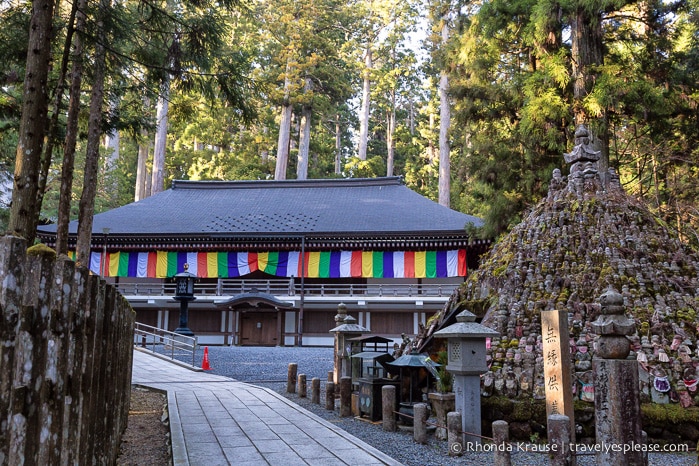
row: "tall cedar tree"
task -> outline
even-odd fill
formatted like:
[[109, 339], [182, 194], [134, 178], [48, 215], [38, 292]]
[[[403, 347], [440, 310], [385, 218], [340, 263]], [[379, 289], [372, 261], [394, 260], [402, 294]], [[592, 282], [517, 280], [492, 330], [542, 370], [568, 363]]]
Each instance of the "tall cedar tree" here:
[[19, 130], [19, 140], [16, 153], [13, 192], [8, 229], [9, 234], [24, 237], [29, 245], [33, 244], [36, 233], [37, 212], [41, 207], [37, 202], [37, 196], [41, 158], [48, 120], [47, 113], [49, 101], [48, 94], [48, 76], [51, 58], [51, 47], [54, 0], [35, 0], [32, 4], [32, 9], [24, 86], [22, 113]]

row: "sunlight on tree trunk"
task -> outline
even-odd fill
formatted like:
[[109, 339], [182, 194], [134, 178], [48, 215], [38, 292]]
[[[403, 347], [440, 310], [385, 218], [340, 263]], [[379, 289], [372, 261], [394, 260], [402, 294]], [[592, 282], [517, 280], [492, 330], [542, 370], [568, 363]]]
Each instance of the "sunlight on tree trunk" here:
[[363, 85], [361, 106], [360, 115], [360, 127], [359, 136], [358, 157], [361, 160], [366, 160], [367, 156], [368, 135], [369, 117], [370, 112], [371, 72], [373, 65], [372, 51], [369, 45], [367, 48], [365, 55], [365, 68], [363, 74]]
[[161, 94], [158, 99], [156, 117], [156, 132], [153, 161], [151, 186], [150, 195], [156, 194], [164, 190], [164, 170], [167, 139], [169, 102], [170, 90], [170, 81], [168, 78], [161, 88]]
[[[303, 105], [302, 109], [300, 125], [299, 144], [297, 166], [297, 179], [305, 180], [308, 176], [308, 171], [310, 148], [310, 136], [312, 113], [312, 106], [308, 103]], [[310, 93], [312, 89], [312, 82], [310, 78], [306, 78], [304, 89], [305, 93]]]
[[286, 170], [288, 162], [291, 123], [292, 109], [291, 105], [286, 105], [282, 107], [278, 144], [277, 157], [275, 169], [275, 180], [282, 180], [286, 179]]
[[304, 105], [301, 116], [300, 128], [298, 157], [297, 166], [297, 179], [307, 179], [308, 173], [308, 164], [310, 140], [310, 131], [312, 112], [311, 107]]
[[335, 119], [335, 174], [340, 176], [342, 167], [341, 166], [341, 156], [342, 152], [341, 141], [341, 133], [340, 116], [336, 114]]
[[395, 149], [394, 137], [396, 113], [395, 112], [395, 93], [392, 93], [392, 104], [387, 116], [387, 129], [386, 133], [387, 155], [387, 176], [393, 176], [394, 167]]
[[290, 138], [291, 125], [292, 107], [289, 101], [291, 84], [289, 76], [290, 65], [287, 61], [284, 85], [284, 102], [281, 109], [281, 114], [278, 138], [277, 151], [277, 158], [275, 168], [275, 180], [285, 180], [288, 161]]

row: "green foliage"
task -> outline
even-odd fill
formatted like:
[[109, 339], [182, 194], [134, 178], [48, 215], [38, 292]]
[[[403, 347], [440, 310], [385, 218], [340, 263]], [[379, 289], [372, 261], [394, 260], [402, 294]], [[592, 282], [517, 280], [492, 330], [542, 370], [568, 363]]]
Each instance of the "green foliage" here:
[[435, 388], [438, 392], [443, 393], [450, 393], [453, 389], [453, 374], [446, 370], [446, 366], [448, 362], [448, 355], [446, 351], [439, 351], [437, 354], [437, 360], [436, 362], [441, 365], [437, 369], [437, 374], [438, 376], [435, 382]]
[[352, 157], [345, 165], [344, 171], [350, 178], [372, 178], [384, 175], [386, 170], [385, 161], [381, 156], [375, 156], [363, 161], [356, 157]]
[[[455, 102], [454, 118], [457, 124], [453, 140], [461, 147], [452, 164], [456, 171], [457, 208], [483, 217], [487, 223], [482, 234], [496, 237], [519, 222], [523, 213], [545, 194], [552, 168], [565, 168], [561, 156], [572, 144], [572, 122], [571, 56], [569, 47], [562, 39], [562, 33], [570, 24], [574, 5], [535, 0], [512, 2], [491, 0], [462, 22], [462, 32], [454, 37], [451, 81]], [[603, 2], [583, 4], [589, 15], [600, 15], [606, 21], [603, 40], [606, 52], [603, 65], [588, 71], [594, 74], [594, 86], [582, 102], [587, 114], [608, 119], [589, 122], [595, 131], [606, 123], [611, 132], [610, 161], [630, 190], [654, 204], [656, 212], [685, 233], [685, 238], [696, 241], [699, 218], [688, 199], [697, 199], [699, 191], [687, 183], [696, 163], [698, 135], [697, 127], [697, 83], [699, 47], [696, 22], [696, 4], [665, 3]]]
[[[699, 167], [699, 43], [697, 2], [552, 2], [540, 0], [491, 0], [461, 8], [450, 41], [443, 46], [436, 33], [450, 3], [431, 4], [432, 34], [423, 45], [433, 56], [423, 65], [406, 43], [414, 37], [421, 6], [415, 1], [343, 2], [336, 0], [235, 2], [160, 0], [153, 2], [132, 1], [115, 4], [105, 26], [109, 34], [109, 75], [103, 127], [121, 131], [120, 159], [115, 166], [101, 171], [95, 210], [99, 211], [132, 201], [139, 144], [153, 139], [155, 104], [162, 82], [172, 80], [165, 185], [173, 179], [270, 179], [274, 169], [281, 103], [290, 103], [295, 115], [287, 177], [294, 178], [298, 124], [302, 106], [313, 108], [308, 177], [378, 177], [386, 174], [389, 135], [394, 136], [394, 174], [403, 176], [406, 185], [431, 199], [437, 199], [439, 107], [436, 85], [441, 70], [449, 71], [452, 105], [451, 146], [452, 208], [484, 218], [486, 226], [475, 234], [495, 238], [512, 228], [546, 193], [553, 168], [565, 169], [562, 154], [571, 149], [573, 128], [571, 46], [562, 39], [570, 28], [573, 8], [579, 5], [604, 20], [604, 64], [595, 68], [595, 83], [583, 103], [588, 114], [606, 116], [592, 126], [608, 125], [610, 133], [610, 161], [628, 191], [647, 201], [668, 227], [680, 230], [684, 240], [699, 244], [698, 179]], [[0, 168], [11, 172], [15, 157], [30, 4], [20, 3], [0, 11]], [[354, 159], [358, 122], [356, 109], [367, 46], [374, 52], [368, 160]], [[55, 219], [61, 170], [60, 150], [52, 164], [42, 215]], [[63, 9], [56, 14], [54, 71], [58, 70], [67, 17]], [[85, 56], [92, 54], [95, 18], [89, 9]], [[75, 176], [74, 201], [82, 190], [82, 156], [79, 150]], [[85, 72], [83, 101], [91, 88], [90, 59]], [[83, 113], [78, 147], [86, 139]], [[339, 137], [340, 173], [334, 172]], [[395, 129], [387, 126], [395, 114]]]

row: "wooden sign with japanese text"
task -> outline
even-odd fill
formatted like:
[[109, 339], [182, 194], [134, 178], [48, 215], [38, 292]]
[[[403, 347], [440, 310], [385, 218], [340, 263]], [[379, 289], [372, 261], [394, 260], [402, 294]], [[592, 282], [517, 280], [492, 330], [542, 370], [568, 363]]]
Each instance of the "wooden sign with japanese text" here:
[[551, 310], [541, 312], [544, 373], [547, 418], [553, 414], [567, 415], [571, 423], [571, 443], [575, 442], [575, 425], [572, 392], [571, 363], [568, 323], [568, 315], [566, 311]]

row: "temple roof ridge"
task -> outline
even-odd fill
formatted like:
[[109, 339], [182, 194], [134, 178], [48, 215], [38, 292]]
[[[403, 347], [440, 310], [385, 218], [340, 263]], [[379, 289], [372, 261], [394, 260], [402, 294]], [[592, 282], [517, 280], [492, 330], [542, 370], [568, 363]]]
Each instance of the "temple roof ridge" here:
[[267, 188], [307, 188], [330, 187], [340, 187], [345, 188], [354, 186], [358, 187], [375, 186], [386, 186], [403, 185], [402, 177], [396, 176], [390, 177], [366, 178], [340, 178], [318, 179], [309, 179], [301, 180], [297, 179], [281, 180], [173, 180], [171, 189], [235, 189], [258, 188], [262, 187]]

